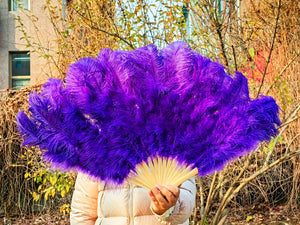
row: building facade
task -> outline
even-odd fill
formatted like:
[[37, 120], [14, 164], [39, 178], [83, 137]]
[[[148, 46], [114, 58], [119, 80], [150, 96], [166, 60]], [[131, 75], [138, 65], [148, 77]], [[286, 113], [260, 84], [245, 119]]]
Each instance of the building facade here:
[[[49, 76], [49, 71], [51, 70], [51, 66], [47, 64], [47, 60], [42, 57], [37, 53], [29, 53], [33, 48], [28, 47], [27, 41], [23, 38], [24, 34], [18, 27], [19, 23], [16, 19], [20, 18], [32, 43], [35, 42], [39, 43], [42, 48], [48, 49], [55, 48], [55, 33], [53, 27], [50, 23], [49, 17], [44, 8], [45, 1], [35, 0], [1, 0], [0, 3], [0, 82], [0, 90], [11, 89], [17, 89], [23, 86], [27, 86], [44, 82]], [[35, 15], [34, 24], [32, 19], [24, 14], [30, 14]], [[26, 9], [25, 13], [21, 11]]]

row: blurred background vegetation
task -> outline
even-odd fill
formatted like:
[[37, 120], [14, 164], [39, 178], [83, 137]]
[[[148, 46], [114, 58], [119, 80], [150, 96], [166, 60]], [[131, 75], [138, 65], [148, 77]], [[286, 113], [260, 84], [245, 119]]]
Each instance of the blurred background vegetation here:
[[[45, 10], [56, 33], [57, 49], [48, 49], [39, 42], [26, 35], [26, 29], [20, 17], [17, 18], [18, 26], [28, 44], [29, 51], [37, 53], [52, 65], [52, 73], [48, 76], [64, 79], [68, 65], [83, 57], [96, 56], [102, 48], [130, 50], [152, 43], [161, 48], [177, 40], [184, 40], [199, 53], [225, 65], [228, 73], [232, 74], [236, 71], [241, 71], [248, 79], [250, 94], [253, 99], [262, 94], [274, 96], [281, 109], [280, 117], [282, 121], [278, 136], [269, 143], [261, 144], [254, 152], [231, 163], [221, 172], [197, 179], [198, 191], [195, 210], [191, 218], [191, 224], [224, 224], [234, 215], [235, 219], [250, 222], [255, 219], [249, 213], [256, 209], [269, 212], [280, 205], [281, 214], [292, 215], [300, 211], [300, 163], [299, 159], [300, 149], [300, 122], [299, 118], [300, 102], [300, 6], [297, 1], [281, 0], [197, 0], [172, 0], [168, 1], [150, 0], [75, 0], [71, 1], [45, 0]], [[41, 152], [34, 148], [20, 147], [21, 140], [16, 130], [15, 117], [19, 110], [27, 110], [29, 93], [34, 90], [39, 91], [41, 84], [16, 90], [11, 90], [0, 96], [0, 216], [11, 216], [32, 213], [47, 213], [51, 210], [59, 210], [66, 218], [70, 210], [70, 202], [76, 176], [73, 172], [63, 173], [58, 170], [54, 170], [42, 160]], [[39, 19], [29, 11], [24, 11], [27, 17], [31, 18], [32, 26], [39, 32], [36, 23]]]

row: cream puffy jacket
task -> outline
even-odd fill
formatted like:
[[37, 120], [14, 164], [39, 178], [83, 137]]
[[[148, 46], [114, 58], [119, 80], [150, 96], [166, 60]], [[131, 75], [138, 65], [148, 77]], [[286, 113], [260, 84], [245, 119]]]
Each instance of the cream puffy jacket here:
[[110, 187], [104, 183], [94, 182], [87, 177], [89, 176], [79, 173], [77, 178], [73, 195], [70, 218], [71, 225], [143, 225], [148, 225], [177, 224], [187, 225], [189, 224], [188, 219], [191, 214], [194, 207], [196, 191], [195, 182], [193, 177], [181, 185], [179, 198], [171, 214], [167, 216], [161, 216], [155, 215], [151, 212], [150, 205], [151, 200], [147, 190], [137, 186], [132, 186], [126, 183], [121, 187], [116, 188]]

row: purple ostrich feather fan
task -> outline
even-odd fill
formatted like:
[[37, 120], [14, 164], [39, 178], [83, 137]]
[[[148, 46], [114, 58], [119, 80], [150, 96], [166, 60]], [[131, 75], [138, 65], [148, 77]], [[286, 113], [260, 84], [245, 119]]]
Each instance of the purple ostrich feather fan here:
[[223, 168], [227, 162], [252, 150], [262, 141], [267, 141], [277, 134], [276, 125], [281, 124], [278, 115], [279, 108], [272, 97], [261, 96], [253, 101], [249, 97], [247, 80], [239, 71], [232, 77], [226, 73], [223, 66], [193, 51], [183, 42], [176, 42], [159, 51], [152, 44], [132, 51], [112, 51], [108, 49], [102, 50], [96, 58], [83, 58], [70, 66], [65, 81], [50, 79], [43, 87], [40, 94], [32, 93], [29, 99], [29, 117], [22, 110], [17, 117], [18, 128], [24, 140], [23, 145], [37, 146], [44, 150], [44, 157], [55, 165], [68, 169], [77, 169], [105, 181], [121, 183], [137, 165], [151, 157], [173, 157], [196, 168], [201, 176]]

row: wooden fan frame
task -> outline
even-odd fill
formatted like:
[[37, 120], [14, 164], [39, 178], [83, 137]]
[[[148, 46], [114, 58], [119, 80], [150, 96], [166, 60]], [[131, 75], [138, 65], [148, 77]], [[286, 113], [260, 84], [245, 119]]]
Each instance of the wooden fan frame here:
[[163, 185], [168, 185], [179, 186], [185, 181], [194, 176], [198, 174], [197, 168], [193, 169], [191, 167], [184, 164], [180, 164], [176, 159], [171, 158], [159, 157], [149, 158], [147, 162], [143, 162], [136, 166], [135, 172], [132, 172], [129, 176], [129, 182], [145, 188], [151, 190], [156, 184]]

